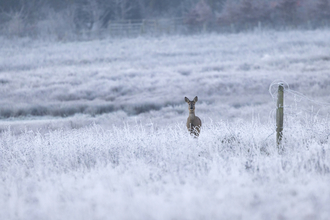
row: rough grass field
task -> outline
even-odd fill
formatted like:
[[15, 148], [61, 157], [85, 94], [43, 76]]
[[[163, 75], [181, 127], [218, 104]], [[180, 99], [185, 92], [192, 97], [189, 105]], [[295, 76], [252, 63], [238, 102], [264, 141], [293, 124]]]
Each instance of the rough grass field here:
[[1, 219], [327, 219], [330, 214], [328, 207], [330, 200], [330, 156], [329, 133], [323, 132], [330, 129], [329, 124], [321, 124], [315, 132], [306, 132], [304, 126], [297, 125], [286, 137], [283, 153], [278, 154], [273, 137], [265, 139], [272, 131], [269, 126], [256, 123], [249, 123], [229, 124], [221, 122], [205, 126], [198, 140], [189, 137], [186, 130], [179, 126], [168, 127], [156, 130], [138, 124], [132, 127], [116, 128], [105, 130], [97, 126], [69, 131], [54, 131], [44, 134], [29, 132], [16, 136], [9, 131], [2, 133], [0, 152], [1, 186], [0, 191]]
[[[0, 79], [1, 86], [0, 101], [0, 219], [16, 220], [61, 219], [230, 219], [330, 219], [330, 127], [328, 115], [329, 109], [329, 59], [330, 31], [326, 30], [274, 32], [270, 31], [222, 35], [168, 36], [156, 38], [114, 39], [86, 42], [38, 42], [27, 39], [13, 41], [1, 40]], [[283, 145], [278, 150], [275, 141], [275, 103], [269, 92], [276, 98], [276, 86], [268, 86], [278, 78], [288, 83], [285, 87], [284, 130]], [[199, 100], [196, 104], [196, 114], [204, 121], [199, 139], [191, 138], [185, 126], [189, 106], [183, 101], [185, 96], [192, 98], [197, 95]]]

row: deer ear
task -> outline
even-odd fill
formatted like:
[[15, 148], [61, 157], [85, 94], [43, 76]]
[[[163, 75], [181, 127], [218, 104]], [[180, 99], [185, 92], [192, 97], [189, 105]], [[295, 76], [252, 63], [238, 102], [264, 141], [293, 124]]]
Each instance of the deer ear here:
[[185, 98], [185, 102], [189, 103], [190, 101], [186, 96]]
[[193, 101], [196, 102], [198, 101], [198, 97], [196, 96]]

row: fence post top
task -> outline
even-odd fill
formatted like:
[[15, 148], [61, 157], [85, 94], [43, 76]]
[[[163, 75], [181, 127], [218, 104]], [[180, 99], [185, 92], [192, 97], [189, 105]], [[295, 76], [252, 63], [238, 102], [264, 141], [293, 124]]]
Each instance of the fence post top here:
[[283, 91], [284, 89], [284, 84], [282, 83], [280, 83], [278, 87], [279, 90]]

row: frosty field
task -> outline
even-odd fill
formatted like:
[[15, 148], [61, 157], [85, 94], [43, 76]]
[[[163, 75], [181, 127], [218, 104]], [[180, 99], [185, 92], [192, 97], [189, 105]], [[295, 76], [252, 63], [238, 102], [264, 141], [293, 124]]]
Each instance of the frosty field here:
[[[257, 31], [235, 34], [209, 34], [189, 36], [168, 36], [127, 39], [106, 39], [82, 42], [45, 42], [22, 39], [12, 40], [0, 39], [0, 219], [211, 219], [330, 219], [330, 127], [328, 115], [330, 108], [330, 30], [324, 29], [309, 31]], [[280, 154], [275, 145], [275, 103], [269, 91], [276, 96], [276, 85], [269, 87], [274, 80], [286, 82], [285, 102], [284, 141]], [[203, 129], [198, 140], [190, 137], [185, 127], [188, 110], [183, 97], [192, 98], [197, 95], [199, 100], [196, 104], [196, 114], [203, 120]]]

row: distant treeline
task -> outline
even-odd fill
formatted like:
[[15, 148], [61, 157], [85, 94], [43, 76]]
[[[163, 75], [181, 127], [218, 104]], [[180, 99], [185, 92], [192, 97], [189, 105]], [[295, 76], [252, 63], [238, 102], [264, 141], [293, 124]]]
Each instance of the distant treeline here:
[[124, 20], [136, 21], [144, 19], [171, 18], [182, 18], [183, 23], [188, 26], [190, 30], [196, 30], [207, 27], [210, 30], [225, 30], [229, 28], [239, 30], [252, 28], [260, 25], [270, 27], [281, 27], [285, 26], [296, 27], [307, 26], [311, 28], [330, 25], [330, 0], [165, 0], [56, 0], [0, 0], [0, 33], [8, 35], [17, 35], [38, 34], [40, 31], [45, 32], [56, 33], [61, 30], [89, 30], [103, 28], [107, 28], [109, 22]]

